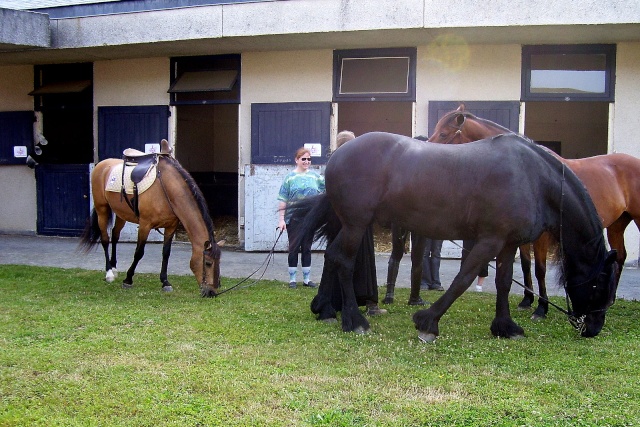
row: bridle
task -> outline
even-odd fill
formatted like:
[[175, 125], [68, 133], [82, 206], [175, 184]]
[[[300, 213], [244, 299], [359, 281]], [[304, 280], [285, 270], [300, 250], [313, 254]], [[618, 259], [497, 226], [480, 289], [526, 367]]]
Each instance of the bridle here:
[[244, 283], [250, 279], [264, 266], [264, 269], [259, 277], [252, 282], [246, 285], [241, 288], [247, 288], [255, 284], [263, 278], [269, 265], [273, 261], [273, 257], [275, 253], [275, 248], [278, 242], [284, 231], [281, 229], [276, 239], [265, 260], [261, 265], [248, 276], [243, 279], [229, 288], [215, 294], [214, 296], [216, 297], [230, 291], [240, 287]]

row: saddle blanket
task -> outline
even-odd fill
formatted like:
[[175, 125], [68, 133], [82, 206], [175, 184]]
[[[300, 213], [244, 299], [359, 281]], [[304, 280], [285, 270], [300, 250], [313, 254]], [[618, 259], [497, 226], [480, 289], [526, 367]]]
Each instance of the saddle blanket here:
[[[105, 190], [107, 191], [120, 193], [122, 188], [123, 168], [125, 166], [124, 177], [124, 186], [126, 194], [133, 195], [133, 183], [131, 180], [131, 173], [136, 165], [124, 165], [124, 163], [120, 163], [112, 169], [107, 182]], [[145, 176], [138, 185], [138, 194], [141, 194], [149, 188], [155, 182], [156, 176], [156, 165], [152, 165], [147, 172]]]

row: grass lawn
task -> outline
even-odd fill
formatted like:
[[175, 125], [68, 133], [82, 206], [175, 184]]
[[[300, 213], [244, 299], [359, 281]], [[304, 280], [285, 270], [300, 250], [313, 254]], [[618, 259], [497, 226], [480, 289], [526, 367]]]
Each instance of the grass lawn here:
[[[103, 272], [3, 265], [0, 274], [0, 426], [476, 426], [634, 426], [640, 421], [640, 302], [619, 300], [609, 311], [603, 332], [594, 339], [581, 338], [560, 312], [553, 310], [545, 321], [529, 321], [530, 312], [515, 311], [516, 297], [512, 301], [514, 319], [526, 330], [525, 340], [494, 339], [488, 330], [494, 313], [494, 295], [469, 292], [459, 299], [440, 322], [441, 337], [433, 344], [420, 343], [410, 318], [416, 307], [405, 306], [409, 290], [400, 288], [387, 316], [371, 318], [372, 333], [363, 335], [342, 332], [339, 325], [317, 322], [308, 307], [316, 290], [304, 288], [290, 290], [284, 282], [266, 281], [210, 299], [201, 299], [191, 276], [171, 277], [175, 292], [162, 294], [156, 274], [137, 274], [135, 288], [128, 290], [103, 281]], [[223, 278], [223, 288], [237, 281]], [[432, 300], [440, 294], [427, 292], [426, 299]], [[563, 306], [563, 297], [553, 301]]]

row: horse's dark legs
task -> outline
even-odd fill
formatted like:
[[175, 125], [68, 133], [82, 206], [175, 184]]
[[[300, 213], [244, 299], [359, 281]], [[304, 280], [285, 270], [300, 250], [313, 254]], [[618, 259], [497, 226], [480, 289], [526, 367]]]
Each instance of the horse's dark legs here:
[[149, 232], [149, 228], [140, 225], [138, 232], [138, 240], [135, 251], [133, 261], [131, 265], [127, 271], [127, 275], [123, 282], [123, 288], [131, 288], [133, 285], [133, 278], [137, 265], [144, 255], [145, 247]]
[[[120, 218], [116, 216], [114, 225], [112, 229], [111, 246], [112, 247], [110, 260], [107, 261], [107, 281], [112, 282], [117, 275], [117, 245], [119, 241], [121, 231], [124, 226], [126, 222]], [[108, 257], [107, 251], [105, 247], [105, 253]]]
[[516, 339], [524, 336], [524, 330], [514, 322], [510, 315], [509, 302], [509, 294], [513, 273], [513, 264], [517, 247], [510, 248], [506, 247], [499, 253], [496, 262], [497, 267], [496, 272], [496, 287], [497, 291], [496, 298], [496, 315], [491, 325], [491, 331], [494, 336], [499, 337]]
[[339, 280], [336, 273], [337, 272], [337, 268], [334, 262], [325, 254], [325, 259], [320, 284], [318, 288], [318, 292], [311, 302], [310, 307], [311, 311], [317, 315], [317, 320], [327, 321], [327, 322], [336, 320], [337, 314], [332, 302], [332, 297], [342, 291], [338, 289], [334, 289], [334, 287], [339, 286]]
[[394, 300], [394, 294], [396, 281], [399, 269], [400, 262], [404, 254], [406, 238], [408, 232], [400, 228], [399, 226], [393, 224], [391, 225], [392, 235], [392, 249], [388, 264], [388, 269], [386, 285], [386, 294], [383, 303], [386, 304], [391, 304]]
[[411, 249], [411, 258], [412, 262], [411, 271], [411, 290], [408, 302], [409, 305], [425, 305], [425, 303], [420, 296], [420, 292], [423, 268], [423, 262], [426, 245], [426, 238], [415, 234], [416, 233], [411, 233], [412, 248]]
[[535, 262], [535, 275], [538, 283], [539, 291], [538, 305], [531, 318], [533, 320], [537, 320], [542, 318], [546, 318], [548, 311], [548, 297], [546, 287], [546, 267], [548, 250], [550, 242], [550, 235], [547, 233], [543, 233], [538, 240], [535, 241], [533, 245]]
[[[438, 324], [440, 319], [453, 303], [458, 298], [465, 292], [475, 279], [478, 273], [482, 267], [491, 261], [495, 253], [497, 253], [504, 244], [504, 241], [499, 239], [483, 239], [478, 241], [469, 253], [461, 267], [461, 269], [454, 279], [451, 285], [441, 297], [437, 300], [426, 310], [420, 310], [413, 315], [413, 320], [416, 328], [419, 332], [419, 339], [425, 342], [433, 342], [439, 334], [439, 329]], [[512, 254], [512, 263], [515, 254]]]
[[531, 265], [531, 243], [520, 246], [520, 252], [521, 266], [523, 274], [525, 285], [524, 295], [522, 301], [518, 305], [518, 309], [530, 309], [534, 301], [533, 286], [532, 280]]
[[162, 291], [169, 292], [173, 291], [172, 286], [168, 280], [167, 270], [168, 268], [168, 263], [171, 252], [171, 247], [172, 243], [175, 233], [175, 227], [173, 230], [165, 229], [165, 233], [163, 245], [163, 249], [162, 254], [163, 254], [161, 271], [160, 276], [160, 280], [162, 284]]
[[369, 323], [359, 310], [355, 294], [353, 282], [353, 273], [357, 252], [361, 244], [365, 228], [344, 226], [334, 240], [328, 247], [325, 254], [325, 258], [331, 263], [335, 263], [336, 268], [342, 292], [342, 308], [341, 315], [343, 331], [348, 332], [365, 333], [369, 331], [370, 327]]
[[[620, 218], [610, 225], [607, 229], [607, 238], [611, 249], [615, 249], [617, 252], [617, 256], [616, 261], [618, 265], [618, 272], [617, 281], [618, 283], [622, 272], [627, 255], [624, 243], [624, 231], [632, 219], [630, 215], [625, 212]], [[640, 221], [635, 221], [638, 228], [640, 231]]]

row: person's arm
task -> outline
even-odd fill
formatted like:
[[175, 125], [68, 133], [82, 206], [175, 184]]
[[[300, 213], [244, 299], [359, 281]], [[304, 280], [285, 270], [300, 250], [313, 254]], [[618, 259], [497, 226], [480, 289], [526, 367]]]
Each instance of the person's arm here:
[[285, 214], [286, 206], [286, 202], [282, 201], [279, 201], [278, 204], [278, 228], [282, 231], [286, 231]]

